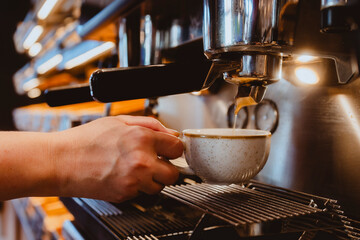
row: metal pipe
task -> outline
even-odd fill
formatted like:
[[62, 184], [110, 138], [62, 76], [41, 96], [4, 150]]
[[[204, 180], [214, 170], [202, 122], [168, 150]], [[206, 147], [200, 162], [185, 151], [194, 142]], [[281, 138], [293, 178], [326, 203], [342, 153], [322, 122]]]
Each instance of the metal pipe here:
[[144, 0], [115, 0], [87, 22], [85, 24], [78, 27], [77, 32], [80, 37], [83, 38], [87, 36], [104, 25], [114, 20], [114, 19], [122, 14], [127, 11], [141, 3]]

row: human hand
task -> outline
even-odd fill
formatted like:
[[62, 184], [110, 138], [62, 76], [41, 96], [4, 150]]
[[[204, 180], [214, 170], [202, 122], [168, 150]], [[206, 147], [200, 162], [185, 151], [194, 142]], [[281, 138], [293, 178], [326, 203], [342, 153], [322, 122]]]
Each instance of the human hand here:
[[149, 194], [155, 194], [161, 191], [165, 185], [175, 184], [179, 174], [176, 168], [167, 161], [159, 158], [158, 155], [170, 160], [181, 156], [183, 152], [183, 143], [177, 138], [178, 132], [165, 128], [160, 122], [153, 118], [148, 117], [118, 116], [99, 119], [87, 124], [57, 133], [54, 144], [57, 152], [53, 154], [55, 163], [58, 182], [62, 196], [72, 196], [93, 198], [116, 202], [121, 202], [137, 196], [141, 192]]

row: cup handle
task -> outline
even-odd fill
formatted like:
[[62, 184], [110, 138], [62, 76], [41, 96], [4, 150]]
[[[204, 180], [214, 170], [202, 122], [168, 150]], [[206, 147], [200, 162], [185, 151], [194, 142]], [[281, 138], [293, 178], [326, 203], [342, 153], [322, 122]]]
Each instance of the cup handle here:
[[170, 160], [171, 164], [175, 166], [182, 174], [189, 175], [196, 175], [194, 171], [187, 165], [185, 158], [181, 157], [176, 159]]
[[[173, 164], [182, 174], [189, 175], [196, 175], [195, 173], [190, 167], [187, 163], [186, 159], [183, 157], [179, 157], [181, 158], [176, 159]], [[186, 149], [186, 147], [184, 135], [182, 132], [179, 137], [178, 137], [183, 144], [184, 149], [184, 153], [185, 153]], [[184, 154], [182, 155], [184, 156]], [[176, 164], [177, 162], [177, 166]]]

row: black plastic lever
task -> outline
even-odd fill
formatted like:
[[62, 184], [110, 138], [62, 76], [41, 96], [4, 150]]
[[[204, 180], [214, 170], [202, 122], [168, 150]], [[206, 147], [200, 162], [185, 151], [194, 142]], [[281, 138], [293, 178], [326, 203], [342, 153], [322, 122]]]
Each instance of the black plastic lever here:
[[70, 86], [58, 87], [45, 90], [44, 94], [46, 103], [50, 106], [53, 107], [66, 105], [87, 102], [94, 101], [94, 100], [91, 96], [90, 92], [90, 88], [88, 83], [85, 84], [71, 85]]
[[156, 97], [202, 90], [201, 89], [211, 66], [211, 62], [207, 61], [200, 61], [195, 63], [192, 61], [188, 63], [174, 63], [154, 65], [121, 68], [103, 69], [99, 69], [92, 74], [90, 81], [91, 94], [94, 99], [101, 102], [111, 102], [134, 99]]

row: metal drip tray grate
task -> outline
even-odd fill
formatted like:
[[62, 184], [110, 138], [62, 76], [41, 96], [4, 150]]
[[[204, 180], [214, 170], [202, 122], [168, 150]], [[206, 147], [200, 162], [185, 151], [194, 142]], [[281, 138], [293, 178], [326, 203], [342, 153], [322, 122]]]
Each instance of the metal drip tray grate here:
[[312, 239], [312, 237], [318, 230], [339, 236], [339, 239], [358, 239], [359, 230], [354, 224], [354, 222], [346, 217], [338, 204], [336, 200], [329, 199], [285, 189], [253, 181], [245, 186], [235, 185], [224, 186], [224, 185], [197, 184], [181, 185], [165, 187], [163, 194], [200, 210], [207, 215], [214, 216], [234, 226], [240, 236], [256, 236], [279, 233], [304, 232], [304, 239]]
[[218, 239], [225, 235], [227, 239], [238, 239], [258, 236], [263, 237], [285, 236], [290, 238], [280, 238], [284, 239], [300, 239], [304, 240], [317, 239], [360, 239], [360, 223], [347, 217], [336, 200], [325, 198], [252, 181], [244, 186], [236, 185], [225, 186], [200, 183], [171, 186], [165, 187], [161, 194], [153, 196], [142, 195], [135, 199], [121, 204], [115, 204], [98, 200], [80, 198], [62, 199], [67, 207], [71, 209], [81, 226], [99, 239], [131, 240], [144, 239], [148, 240], [165, 239], [183, 240], [212, 239]]
[[192, 206], [198, 208], [227, 222], [235, 226], [248, 224], [265, 222], [284, 219], [291, 217], [302, 216], [311, 214], [323, 211], [322, 210], [308, 205], [311, 203], [306, 204], [269, 193], [261, 192], [250, 188], [237, 185], [224, 186], [220, 185], [198, 184], [194, 185], [183, 185], [166, 187], [162, 193]]
[[82, 198], [81, 200], [97, 215], [97, 217], [111, 229], [122, 239], [158, 239], [157, 236], [169, 235], [169, 233], [183, 234], [192, 229], [194, 224], [183, 219], [174, 218], [160, 211], [155, 210], [151, 211], [140, 206], [132, 205], [126, 205], [126, 207], [119, 209], [110, 203], [100, 200], [86, 199]]

